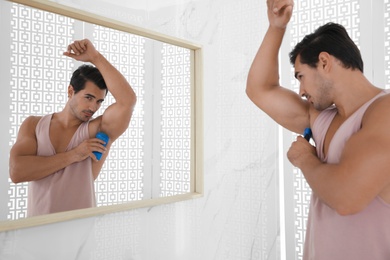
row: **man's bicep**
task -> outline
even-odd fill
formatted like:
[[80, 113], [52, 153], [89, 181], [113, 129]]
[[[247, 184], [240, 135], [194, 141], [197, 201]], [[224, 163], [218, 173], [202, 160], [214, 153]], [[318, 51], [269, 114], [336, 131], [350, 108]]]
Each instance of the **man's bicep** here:
[[[390, 168], [390, 137], [388, 133], [390, 129], [390, 120], [389, 116], [390, 110], [390, 105], [388, 105], [390, 100], [390, 95], [372, 104], [367, 110], [363, 118], [360, 130], [347, 141], [343, 154], [347, 158], [352, 162], [354, 161], [361, 167], [365, 167], [367, 171], [378, 169], [378, 171], [383, 171], [387, 173]], [[360, 163], [356, 161], [360, 159]]]
[[35, 135], [35, 131], [31, 131], [31, 130], [28, 125], [22, 125], [19, 131], [16, 141], [11, 150], [11, 155], [36, 155], [37, 147], [37, 143]]
[[131, 117], [133, 112], [133, 108], [129, 108], [118, 104], [113, 104], [107, 108], [104, 112], [101, 118], [100, 126], [100, 130], [104, 132], [109, 135], [111, 140], [115, 140], [126, 131], [129, 125]]
[[384, 187], [390, 184], [390, 136], [382, 130], [378, 130], [376, 126], [373, 125], [364, 127], [350, 138], [347, 142], [341, 156], [340, 163], [345, 166], [346, 172], [351, 182], [356, 188], [360, 195], [365, 195], [369, 200], [377, 196], [382, 191]]
[[302, 133], [304, 129], [310, 125], [309, 107], [309, 103], [301, 98], [298, 94], [288, 89], [281, 87], [275, 87], [271, 90], [259, 92], [254, 95], [248, 95], [255, 104], [257, 106], [267, 114], [274, 120], [279, 124], [291, 131], [298, 133]]

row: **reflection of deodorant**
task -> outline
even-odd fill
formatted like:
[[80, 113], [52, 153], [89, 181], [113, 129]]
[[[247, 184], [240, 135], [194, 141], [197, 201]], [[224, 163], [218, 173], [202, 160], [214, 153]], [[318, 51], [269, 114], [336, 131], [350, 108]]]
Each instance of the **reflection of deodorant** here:
[[[109, 139], [108, 135], [102, 132], [98, 132], [96, 135], [96, 138], [103, 140], [105, 142], [104, 146], [106, 146], [109, 140]], [[100, 159], [102, 155], [102, 153], [97, 151], [95, 151], [93, 152], [97, 159], [97, 160], [101, 160]]]

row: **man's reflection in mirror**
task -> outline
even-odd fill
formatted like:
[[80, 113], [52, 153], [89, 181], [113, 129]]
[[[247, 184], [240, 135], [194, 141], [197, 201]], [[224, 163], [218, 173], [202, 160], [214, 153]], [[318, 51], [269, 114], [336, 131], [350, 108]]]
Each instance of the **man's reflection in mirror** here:
[[[120, 72], [110, 64], [107, 60], [93, 45], [87, 38], [83, 40], [76, 41], [69, 45], [64, 55], [79, 61], [88, 62], [94, 65], [82, 65], [73, 73], [68, 90], [68, 100], [63, 110], [55, 113], [41, 116], [29, 116], [20, 127], [16, 141], [10, 152], [9, 171], [11, 179], [14, 183], [29, 182], [29, 187], [27, 215], [32, 216], [84, 208], [96, 206], [94, 187], [94, 180], [97, 178], [110, 149], [112, 143], [128, 128], [136, 101], [136, 96], [132, 88]], [[116, 101], [106, 109], [101, 116], [93, 118], [94, 113], [99, 109], [109, 90]], [[95, 135], [101, 131], [110, 137], [107, 144]], [[100, 160], [96, 157], [96, 152], [102, 153]]]

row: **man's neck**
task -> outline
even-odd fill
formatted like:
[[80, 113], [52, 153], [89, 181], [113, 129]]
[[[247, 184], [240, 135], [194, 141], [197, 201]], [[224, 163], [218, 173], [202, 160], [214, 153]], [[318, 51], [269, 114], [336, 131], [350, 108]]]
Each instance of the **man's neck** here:
[[340, 81], [337, 87], [338, 91], [336, 91], [335, 96], [335, 104], [338, 110], [339, 117], [346, 119], [364, 104], [379, 94], [383, 90], [371, 84], [361, 73], [351, 73], [356, 75], [351, 75], [343, 80]]
[[58, 124], [61, 125], [62, 128], [69, 128], [76, 127], [80, 126], [83, 122], [64, 109], [63, 111], [56, 113], [53, 114], [52, 121], [54, 121]]

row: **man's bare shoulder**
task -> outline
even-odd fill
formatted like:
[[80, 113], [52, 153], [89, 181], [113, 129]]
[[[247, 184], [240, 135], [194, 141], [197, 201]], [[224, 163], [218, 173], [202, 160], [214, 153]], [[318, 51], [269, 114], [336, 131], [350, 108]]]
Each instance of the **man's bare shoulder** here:
[[28, 116], [23, 122], [20, 127], [17, 138], [16, 142], [11, 151], [17, 151], [21, 146], [24, 151], [26, 147], [31, 148], [29, 147], [34, 147], [35, 143], [34, 144], [36, 138], [35, 135], [35, 130], [38, 123], [42, 116]]
[[43, 116], [28, 116], [24, 121], [23, 123], [25, 124], [32, 125], [37, 125], [39, 121]]
[[383, 95], [379, 97], [373, 102], [372, 103], [369, 107], [367, 111], [380, 109], [384, 109], [389, 108], [390, 110], [390, 92], [388, 93]]
[[367, 123], [373, 123], [390, 124], [390, 117], [388, 116], [390, 112], [390, 93], [378, 97], [375, 101], [374, 100], [367, 109], [364, 115], [362, 122], [362, 124]]
[[23, 122], [20, 128], [19, 132], [27, 133], [32, 132], [30, 133], [35, 133], [35, 129], [38, 123], [43, 116], [28, 116]]

